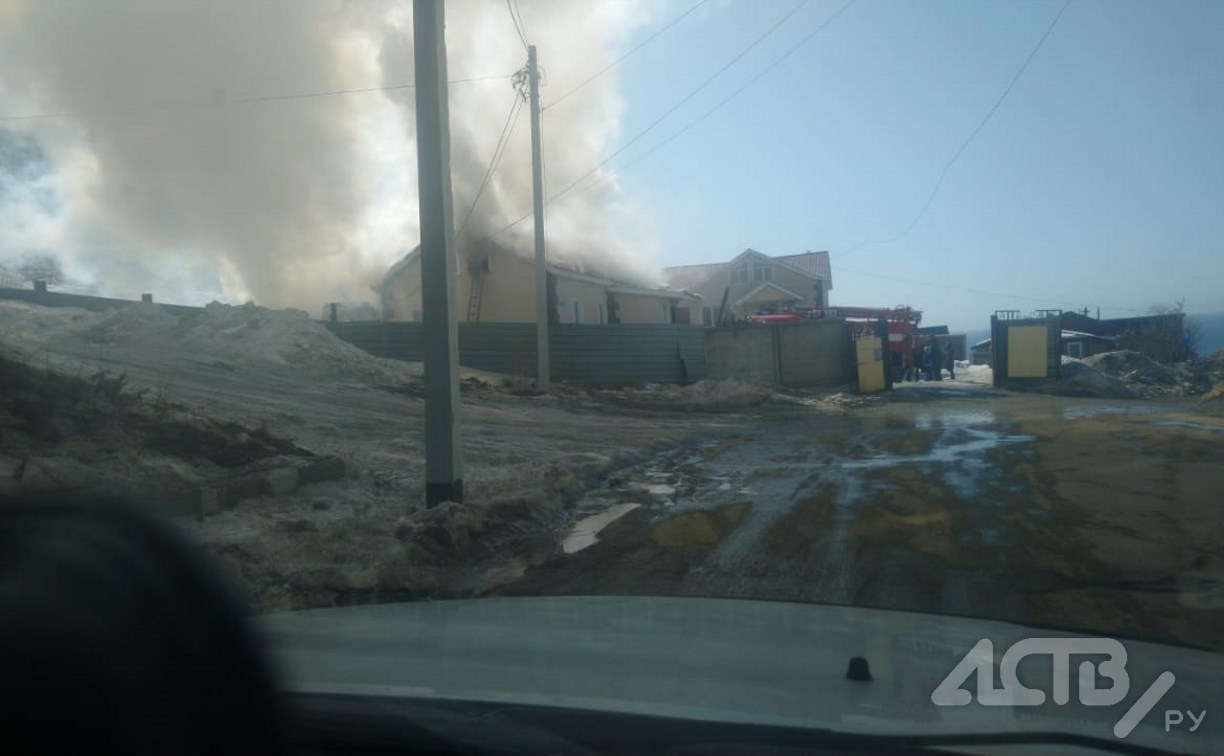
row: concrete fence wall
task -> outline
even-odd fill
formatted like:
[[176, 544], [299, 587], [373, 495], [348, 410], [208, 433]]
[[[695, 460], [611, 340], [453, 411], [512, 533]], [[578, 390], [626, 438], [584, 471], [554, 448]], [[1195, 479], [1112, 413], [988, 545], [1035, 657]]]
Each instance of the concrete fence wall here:
[[[652, 383], [690, 383], [706, 378], [704, 332], [699, 327], [656, 324], [628, 325], [600, 325], [554, 324], [550, 329], [550, 365], [553, 380], [582, 385], [618, 385]], [[470, 368], [533, 378], [536, 371], [536, 335], [534, 323], [478, 323], [460, 322], [458, 326], [460, 364]], [[323, 324], [336, 335], [378, 356], [413, 361], [422, 360], [422, 324], [410, 322], [343, 322]]]
[[853, 374], [853, 357], [849, 335], [843, 320], [829, 318], [809, 322], [766, 325], [742, 325], [706, 330], [706, 368], [709, 378], [743, 380], [794, 387], [849, 383]]
[[853, 373], [851, 340], [843, 319], [823, 319], [809, 323], [777, 324], [780, 353], [781, 383], [785, 386], [831, 385], [850, 382]]
[[722, 380], [733, 379], [776, 385], [780, 384], [778, 361], [777, 330], [774, 326], [752, 325], [711, 329], [706, 331], [706, 367], [709, 378]]

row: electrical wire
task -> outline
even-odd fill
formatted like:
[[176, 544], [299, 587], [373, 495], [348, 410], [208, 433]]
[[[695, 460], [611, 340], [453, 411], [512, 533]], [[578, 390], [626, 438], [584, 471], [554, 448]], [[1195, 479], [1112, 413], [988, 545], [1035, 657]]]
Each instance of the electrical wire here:
[[868, 240], [842, 253], [844, 257], [872, 244], [890, 244], [905, 236], [922, 220], [942, 186], [952, 166], [982, 130], [1012, 90], [1042, 47], [1070, 5], [1072, 0], [1066, 0], [1060, 9], [1002, 92], [968, 136], [945, 164], [937, 180], [922, 207], [907, 226], [901, 232], [890, 238], [882, 240]]
[[[983, 290], [967, 287], [904, 278], [838, 267], [839, 273], [891, 281], [913, 285], [979, 295], [1045, 304], [1050, 304], [1067, 306], [1076, 312], [1083, 303], [1076, 303], [1071, 301], [1050, 299]], [[1126, 312], [1146, 313], [1149, 311], [1139, 308], [1106, 306], [1101, 304], [1100, 309], [1105, 309]]]
[[602, 68], [579, 84], [562, 95], [552, 102], [542, 108], [543, 111], [555, 106], [576, 92], [580, 90], [619, 64], [702, 6], [710, 0], [700, 0], [616, 59]]
[[[640, 162], [661, 149], [707, 118], [750, 87], [783, 62], [833, 22], [854, 4], [857, 0], [850, 0], [788, 49], [784, 53], [746, 82], [712, 107], [677, 131], [645, 152], [628, 161], [621, 166], [622, 170]], [[607, 176], [598, 176], [595, 180], [576, 190], [579, 193], [587, 191], [608, 178]]]
[[511, 0], [506, 0], [506, 5], [514, 27], [526, 51], [529, 47], [525, 33], [523, 29], [520, 25], [520, 20], [516, 18], [514, 9]]
[[550, 202], [559, 200], [584, 180], [612, 161], [626, 149], [646, 135], [673, 113], [688, 102], [722, 74], [768, 37], [802, 8], [808, 4], [811, 0], [801, 0], [797, 4], [735, 56], [682, 98], [646, 127], [640, 131], [594, 167], [564, 188], [555, 196], [549, 199]]
[[519, 0], [512, 0], [513, 2], [514, 12], [517, 17], [519, 27], [522, 31], [524, 37], [528, 37], [525, 23], [521, 12], [521, 8], [519, 4]]
[[509, 139], [521, 113], [522, 99], [516, 90], [513, 94], [513, 101], [495, 148], [478, 189], [455, 235], [455, 240], [459, 239], [467, 226], [485, 189], [496, 170], [509, 143]]
[[[377, 87], [359, 88], [292, 94], [259, 96], [235, 99], [230, 102], [238, 104], [245, 104], [286, 100], [307, 99], [353, 94], [402, 90], [415, 88], [415, 84], [403, 84]], [[0, 116], [0, 121], [14, 121], [74, 117], [82, 113], [64, 112], [52, 113], [5, 116]], [[160, 103], [150, 103], [143, 106], [148, 108], [202, 106], [215, 105], [216, 101], [202, 101], [198, 102]], [[451, 80], [447, 84], [456, 84], [499, 80], [512, 78], [513, 74], [476, 77]]]

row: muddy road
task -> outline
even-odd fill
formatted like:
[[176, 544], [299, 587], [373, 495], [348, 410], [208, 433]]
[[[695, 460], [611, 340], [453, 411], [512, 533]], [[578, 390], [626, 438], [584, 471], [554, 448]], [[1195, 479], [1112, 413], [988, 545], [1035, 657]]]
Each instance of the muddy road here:
[[581, 500], [554, 556], [491, 594], [634, 594], [724, 596], [833, 603], [964, 615], [1103, 632], [1214, 648], [1224, 648], [1224, 537], [1219, 526], [1224, 464], [1224, 421], [1201, 413], [1194, 403], [1114, 402], [1014, 394], [960, 383], [903, 385], [888, 400], [838, 416], [795, 408], [771, 409], [735, 433], [672, 450], [613, 478]]

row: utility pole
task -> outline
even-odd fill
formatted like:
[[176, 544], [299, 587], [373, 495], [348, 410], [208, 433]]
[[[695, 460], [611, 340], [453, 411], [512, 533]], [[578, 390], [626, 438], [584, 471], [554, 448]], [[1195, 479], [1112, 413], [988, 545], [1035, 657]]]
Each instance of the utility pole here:
[[426, 506], [431, 508], [445, 501], [463, 502], [461, 441], [460, 436], [457, 328], [453, 304], [456, 264], [453, 252], [453, 219], [449, 143], [449, 125], [444, 0], [413, 0], [413, 19], [421, 264], [425, 398]]
[[549, 316], [545, 240], [542, 155], [540, 127], [539, 86], [539, 73], [535, 46], [531, 44], [528, 48], [528, 70], [532, 152], [534, 225], [534, 237], [536, 285], [537, 355], [537, 387], [541, 390], [547, 389], [550, 381], [549, 336]]

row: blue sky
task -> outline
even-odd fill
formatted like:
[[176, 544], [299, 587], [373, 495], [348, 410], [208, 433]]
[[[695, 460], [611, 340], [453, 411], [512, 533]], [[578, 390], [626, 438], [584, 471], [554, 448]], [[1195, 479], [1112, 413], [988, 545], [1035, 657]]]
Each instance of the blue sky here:
[[[1192, 312], [1224, 311], [1224, 8], [1221, 2], [1073, 0], [1006, 99], [950, 168], [932, 203], [907, 234], [948, 162], [998, 99], [1064, 4], [1060, 1], [858, 0], [792, 55], [734, 99], [654, 154], [626, 166], [745, 83], [844, 6], [844, 0], [810, 0], [774, 33], [613, 162], [625, 193], [652, 208], [665, 265], [725, 260], [749, 246], [773, 255], [828, 249], [834, 269], [833, 303], [867, 305], [909, 304], [927, 312], [926, 322], [981, 328], [995, 309], [1100, 307], [1102, 316], [1121, 316], [1181, 298]], [[625, 139], [641, 131], [797, 5], [795, 0], [710, 1], [627, 59], [616, 70], [626, 104]], [[662, 6], [625, 46], [632, 46], [694, 3], [684, 0]]]

